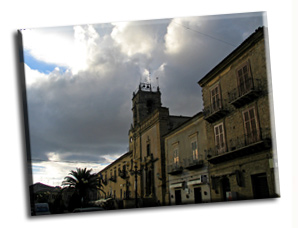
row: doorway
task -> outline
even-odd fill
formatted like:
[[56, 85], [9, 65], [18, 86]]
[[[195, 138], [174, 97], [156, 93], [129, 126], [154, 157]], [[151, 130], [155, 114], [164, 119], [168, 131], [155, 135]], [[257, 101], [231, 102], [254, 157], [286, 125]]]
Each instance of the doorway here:
[[266, 173], [263, 173], [254, 175], [251, 176], [252, 180], [253, 195], [255, 199], [269, 198], [269, 190], [268, 186], [267, 177]]
[[227, 177], [223, 177], [223, 179], [221, 181], [222, 192], [223, 200], [225, 201], [229, 200], [227, 198], [227, 192], [230, 192], [231, 191], [230, 187], [230, 183], [228, 178]]
[[201, 188], [200, 187], [196, 187], [195, 189], [194, 187], [194, 197], [195, 203], [202, 203], [202, 195]]
[[181, 205], [182, 202], [181, 197], [181, 190], [175, 190], [175, 204], [177, 205]]

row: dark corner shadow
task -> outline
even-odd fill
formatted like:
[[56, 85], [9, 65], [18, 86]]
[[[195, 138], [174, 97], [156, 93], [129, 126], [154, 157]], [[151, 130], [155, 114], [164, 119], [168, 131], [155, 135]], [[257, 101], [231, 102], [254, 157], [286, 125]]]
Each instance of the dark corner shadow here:
[[31, 206], [30, 199], [31, 199], [30, 195], [29, 186], [33, 184], [32, 171], [31, 161], [30, 146], [29, 135], [28, 120], [28, 116], [26, 92], [25, 76], [24, 61], [22, 39], [22, 35], [20, 30], [13, 33], [14, 47], [15, 64], [16, 72], [16, 85], [18, 94], [17, 95], [17, 100], [19, 113], [20, 133], [19, 137], [21, 141], [21, 155], [23, 162], [22, 174], [23, 176], [23, 188], [25, 192], [25, 201], [26, 201], [24, 210], [25, 210], [28, 218], [31, 218]]

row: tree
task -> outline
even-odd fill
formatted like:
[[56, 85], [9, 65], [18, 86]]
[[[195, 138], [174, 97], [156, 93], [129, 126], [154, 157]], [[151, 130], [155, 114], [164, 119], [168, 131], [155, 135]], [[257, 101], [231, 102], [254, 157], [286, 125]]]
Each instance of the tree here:
[[100, 180], [100, 176], [96, 173], [91, 174], [92, 169], [88, 169], [86, 168], [82, 169], [77, 167], [76, 171], [72, 170], [69, 174], [69, 175], [65, 177], [63, 183], [62, 181], [62, 186], [69, 187], [67, 188], [72, 188], [75, 190], [74, 195], [78, 196], [79, 197], [75, 197], [77, 202], [78, 199], [82, 201], [83, 206], [85, 204], [89, 201], [89, 197], [88, 196], [90, 191], [99, 189]]

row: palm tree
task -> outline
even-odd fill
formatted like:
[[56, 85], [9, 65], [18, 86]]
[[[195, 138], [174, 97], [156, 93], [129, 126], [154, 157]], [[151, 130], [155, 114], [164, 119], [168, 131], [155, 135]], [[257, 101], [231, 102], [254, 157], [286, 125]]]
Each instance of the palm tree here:
[[82, 200], [85, 204], [88, 200], [88, 195], [89, 191], [96, 190], [100, 189], [99, 188], [100, 180], [100, 176], [96, 173], [91, 174], [92, 169], [87, 170], [87, 168], [82, 169], [77, 167], [76, 171], [72, 170], [69, 174], [69, 175], [65, 177], [63, 183], [62, 181], [62, 186], [63, 186], [74, 189], [76, 194], [78, 195], [80, 200]]

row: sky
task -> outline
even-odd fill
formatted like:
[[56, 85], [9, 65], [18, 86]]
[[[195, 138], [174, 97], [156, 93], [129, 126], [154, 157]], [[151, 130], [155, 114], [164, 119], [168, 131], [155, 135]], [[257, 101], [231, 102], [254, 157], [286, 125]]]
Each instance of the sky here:
[[203, 109], [201, 89], [197, 82], [238, 46], [260, 26], [266, 25], [266, 16], [260, 12], [252, 13], [152, 20], [83, 25], [66, 26], [46, 28], [22, 29], [28, 112], [29, 134], [30, 139], [33, 179], [33, 183], [40, 182], [54, 186], [60, 185], [67, 174], [78, 167], [83, 168], [92, 168], [93, 172], [97, 172], [128, 151], [128, 132], [132, 123], [132, 95], [137, 89], [140, 82], [150, 81], [154, 89], [160, 86], [162, 105], [168, 107], [171, 115], [193, 116]]

